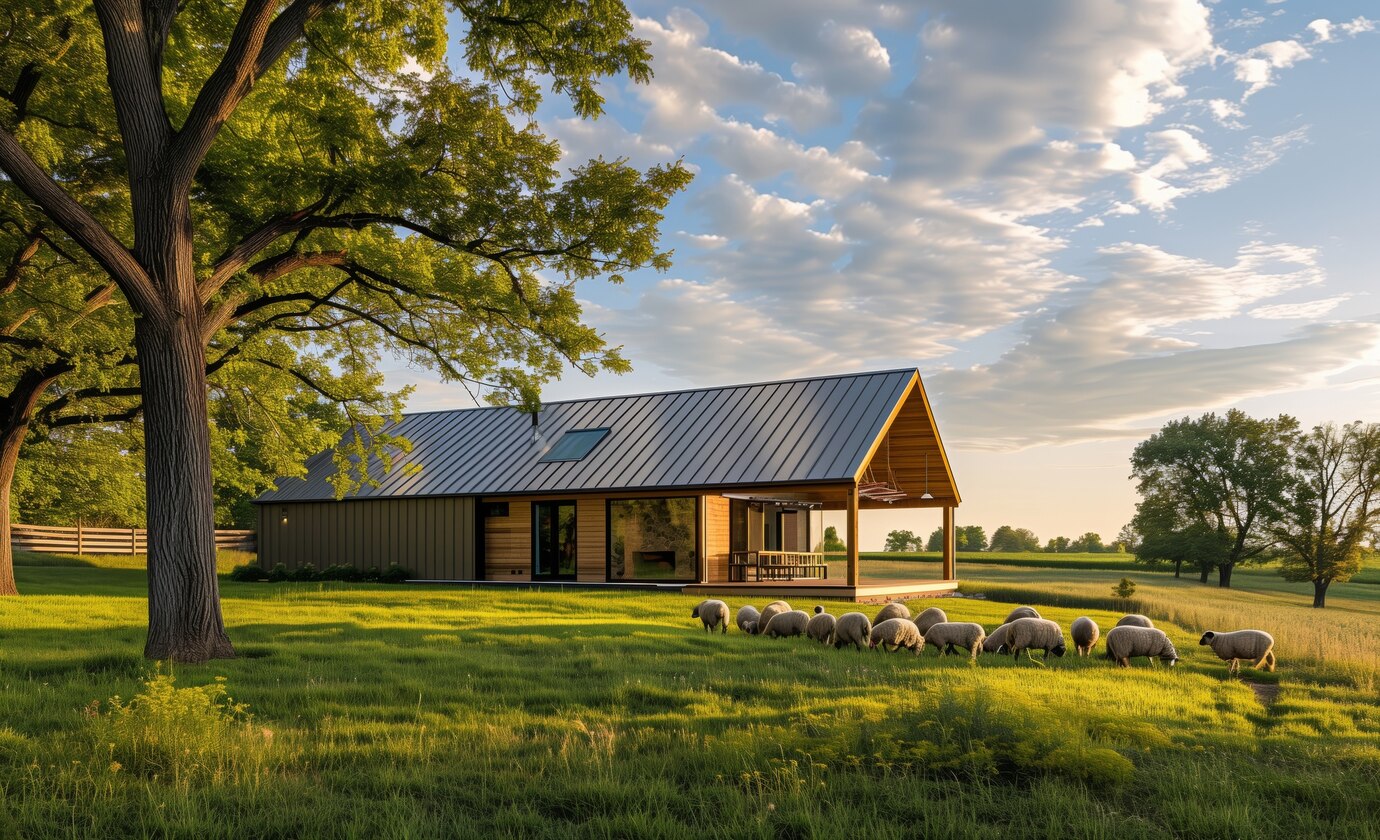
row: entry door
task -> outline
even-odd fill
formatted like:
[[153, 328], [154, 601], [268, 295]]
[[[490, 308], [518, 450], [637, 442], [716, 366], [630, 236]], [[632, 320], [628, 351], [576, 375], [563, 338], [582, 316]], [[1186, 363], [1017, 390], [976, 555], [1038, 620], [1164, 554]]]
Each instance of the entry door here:
[[780, 551], [795, 552], [801, 551], [799, 537], [798, 512], [794, 510], [786, 510], [778, 512], [777, 523], [777, 540]]
[[576, 507], [574, 502], [535, 502], [533, 508], [532, 578], [539, 580], [574, 580], [576, 576]]

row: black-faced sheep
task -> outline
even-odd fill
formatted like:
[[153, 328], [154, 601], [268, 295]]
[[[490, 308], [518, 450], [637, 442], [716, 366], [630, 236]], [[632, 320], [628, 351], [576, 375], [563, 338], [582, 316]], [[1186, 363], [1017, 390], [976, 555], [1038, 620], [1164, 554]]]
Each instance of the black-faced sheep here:
[[1156, 628], [1148, 628], [1131, 625], [1123, 625], [1111, 629], [1105, 639], [1106, 657], [1113, 660], [1121, 667], [1129, 667], [1130, 658], [1143, 656], [1158, 659], [1172, 667], [1180, 659], [1175, 648], [1164, 632]]
[[940, 622], [930, 626], [923, 634], [925, 645], [934, 645], [941, 654], [957, 653], [957, 648], [964, 648], [974, 660], [982, 650], [986, 636], [984, 628], [980, 624], [965, 622]]
[[799, 610], [791, 610], [773, 615], [766, 625], [762, 632], [767, 637], [774, 638], [800, 636], [804, 634], [810, 618], [809, 614]]
[[1020, 618], [1012, 622], [1006, 647], [1016, 659], [1023, 650], [1031, 661], [1035, 661], [1029, 652], [1038, 649], [1043, 651], [1045, 658], [1051, 653], [1061, 658], [1067, 651], [1061, 628], [1055, 622], [1038, 618]]
[[736, 623], [741, 632], [752, 635], [757, 633], [759, 629], [760, 613], [756, 608], [750, 605], [745, 605], [739, 609], [736, 615]]
[[878, 613], [873, 622], [874, 628], [878, 625], [887, 620], [894, 618], [899, 618], [909, 620], [911, 616], [911, 612], [907, 606], [902, 602], [898, 601], [894, 601], [886, 604]]
[[925, 641], [912, 621], [907, 618], [896, 617], [885, 620], [873, 626], [869, 638], [869, 649], [880, 647], [885, 653], [888, 649], [895, 651], [903, 648], [911, 651], [918, 655], [921, 651]]
[[780, 600], [771, 602], [764, 607], [758, 619], [757, 634], [763, 634], [772, 617], [778, 614], [791, 611], [791, 606], [785, 601]]
[[699, 618], [702, 622], [706, 632], [711, 632], [715, 629], [719, 629], [722, 633], [726, 633], [729, 620], [729, 609], [727, 604], [720, 600], [710, 599], [701, 602], [692, 611], [692, 618]]
[[1033, 618], [1037, 619], [1042, 618], [1035, 608], [1030, 606], [1021, 606], [1012, 610], [1004, 620], [1002, 624], [1009, 624], [1018, 619], [1025, 618]]
[[850, 612], [844, 614], [837, 619], [834, 631], [833, 643], [835, 648], [839, 649], [847, 645], [852, 645], [859, 650], [863, 650], [869, 646], [871, 627], [871, 620], [862, 612]]
[[829, 644], [832, 640], [836, 624], [836, 618], [828, 613], [819, 613], [810, 617], [806, 627], [806, 636], [822, 644]]
[[1149, 628], [1154, 628], [1154, 623], [1149, 617], [1139, 614], [1128, 614], [1118, 621], [1116, 627], [1127, 626]]
[[1070, 633], [1075, 645], [1076, 652], [1081, 656], [1089, 655], [1092, 649], [1098, 642], [1100, 635], [1100, 629], [1096, 622], [1088, 617], [1084, 616], [1078, 618], [1071, 624]]
[[913, 621], [923, 636], [932, 626], [939, 623], [948, 622], [948, 617], [943, 609], [936, 607], [931, 607], [922, 611]]
[[1239, 672], [1241, 659], [1253, 662], [1252, 668], [1260, 669], [1263, 665], [1266, 671], [1273, 671], [1276, 664], [1276, 658], [1273, 652], [1274, 639], [1268, 632], [1248, 629], [1230, 632], [1209, 631], [1204, 633], [1200, 640], [1200, 645], [1208, 645], [1222, 660], [1230, 662], [1229, 673]]

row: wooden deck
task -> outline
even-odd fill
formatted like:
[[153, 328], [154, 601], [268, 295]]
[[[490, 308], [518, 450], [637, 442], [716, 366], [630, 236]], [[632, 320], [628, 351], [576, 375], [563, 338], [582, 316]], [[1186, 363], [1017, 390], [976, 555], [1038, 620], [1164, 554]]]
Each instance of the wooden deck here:
[[784, 598], [811, 598], [844, 600], [859, 603], [882, 603], [889, 600], [947, 596], [958, 589], [958, 580], [867, 580], [854, 587], [841, 583], [816, 580], [798, 579], [765, 582], [685, 584], [683, 590], [684, 594], [741, 597], [778, 596]]

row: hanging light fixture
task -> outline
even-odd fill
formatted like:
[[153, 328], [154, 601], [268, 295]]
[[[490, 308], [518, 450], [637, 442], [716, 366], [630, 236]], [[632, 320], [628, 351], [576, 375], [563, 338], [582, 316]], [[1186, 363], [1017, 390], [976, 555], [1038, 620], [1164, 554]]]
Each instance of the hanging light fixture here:
[[923, 493], [919, 498], [923, 500], [931, 500], [935, 497], [929, 492], [928, 479], [928, 453], [925, 454], [925, 489]]

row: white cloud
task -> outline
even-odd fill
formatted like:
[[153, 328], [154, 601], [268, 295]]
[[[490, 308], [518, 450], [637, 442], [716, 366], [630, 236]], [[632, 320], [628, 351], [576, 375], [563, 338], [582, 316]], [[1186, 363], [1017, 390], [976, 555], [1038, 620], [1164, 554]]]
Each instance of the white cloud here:
[[1342, 303], [1350, 299], [1350, 295], [1341, 295], [1298, 303], [1288, 303], [1257, 307], [1247, 312], [1251, 317], [1267, 320], [1314, 320], [1326, 315]]
[[1316, 19], [1308, 24], [1307, 29], [1313, 32], [1315, 36], [1315, 42], [1325, 42], [1332, 39], [1332, 34], [1333, 24], [1328, 19]]
[[1358, 16], [1352, 20], [1341, 25], [1340, 28], [1344, 34], [1351, 36], [1374, 31], [1376, 27], [1375, 22], [1362, 16]]
[[870, 92], [886, 83], [890, 76], [891, 65], [889, 52], [872, 31], [864, 27], [839, 23], [833, 20], [827, 20], [819, 26], [817, 50], [793, 63], [792, 72], [803, 79], [820, 85], [836, 94], [854, 94]]
[[1209, 109], [1215, 121], [1227, 128], [1236, 129], [1244, 128], [1244, 110], [1236, 103], [1226, 99], [1216, 98], [1208, 101]]
[[1069, 292], [1065, 303], [1027, 320], [1023, 340], [992, 364], [944, 371], [926, 379], [943, 404], [950, 435], [976, 448], [1009, 449], [1047, 443], [1141, 435], [1138, 422], [1174, 412], [1204, 409], [1263, 394], [1293, 390], [1376, 357], [1380, 347], [1380, 323], [1310, 325], [1281, 340], [1218, 348], [1202, 343], [1213, 334], [1210, 325], [1243, 314], [1258, 302], [1323, 282], [1315, 251], [1305, 248], [1251, 242], [1231, 265], [1218, 265], [1144, 245], [1124, 244], [1103, 249], [1101, 259], [1107, 277]]

